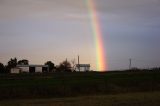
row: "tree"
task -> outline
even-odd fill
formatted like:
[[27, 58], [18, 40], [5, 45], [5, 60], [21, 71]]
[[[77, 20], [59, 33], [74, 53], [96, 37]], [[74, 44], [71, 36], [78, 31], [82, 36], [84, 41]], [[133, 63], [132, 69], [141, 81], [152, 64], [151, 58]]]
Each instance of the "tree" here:
[[49, 69], [49, 72], [53, 72], [55, 68], [55, 66], [53, 62], [52, 61], [48, 61], [44, 64], [47, 65], [48, 65]]
[[67, 60], [63, 61], [62, 63], [60, 63], [59, 67], [59, 71], [66, 72], [71, 72], [72, 71], [71, 68], [72, 68], [70, 62], [69, 62]]
[[18, 61], [18, 65], [29, 65], [29, 61], [25, 59], [20, 60]]
[[5, 73], [5, 67], [1, 62], [0, 65], [0, 73]]
[[6, 71], [9, 72], [10, 72], [11, 68], [13, 68], [17, 66], [17, 58], [12, 59], [12, 57], [8, 62], [8, 63], [6, 67]]
[[8, 63], [8, 66], [12, 68], [16, 67], [17, 63], [17, 58], [12, 59], [12, 57]]
[[75, 71], [76, 69], [76, 62], [74, 58], [72, 61], [71, 59], [72, 66], [72, 70]]

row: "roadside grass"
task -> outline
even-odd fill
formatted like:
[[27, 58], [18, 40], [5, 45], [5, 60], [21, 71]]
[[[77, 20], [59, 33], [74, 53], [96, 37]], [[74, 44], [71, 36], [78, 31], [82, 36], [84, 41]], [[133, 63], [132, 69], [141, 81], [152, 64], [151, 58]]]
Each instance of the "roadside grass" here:
[[110, 95], [101, 95], [87, 96], [71, 97], [63, 98], [59, 98], [41, 99], [32, 99], [14, 100], [4, 100], [0, 101], [0, 106], [160, 106], [160, 92], [139, 92], [135, 93], [131, 93]]

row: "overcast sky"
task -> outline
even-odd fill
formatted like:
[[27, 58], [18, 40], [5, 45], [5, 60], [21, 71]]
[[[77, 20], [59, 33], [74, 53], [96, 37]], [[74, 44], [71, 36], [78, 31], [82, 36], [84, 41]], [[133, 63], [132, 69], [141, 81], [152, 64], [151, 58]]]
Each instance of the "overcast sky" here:
[[[61, 62], [67, 58], [68, 60], [77, 59], [77, 55], [81, 55], [80, 56], [81, 63], [90, 63], [93, 70], [95, 70], [96, 60], [95, 44], [92, 32], [91, 25], [91, 21], [89, 17], [87, 6], [85, 0], [0, 0], [0, 62], [6, 64], [8, 60], [12, 57], [16, 57], [19, 59], [29, 59], [31, 64], [42, 64], [48, 60], [53, 61], [57, 66]], [[119, 69], [124, 69], [128, 68], [129, 58], [132, 58], [132, 66], [135, 67], [146, 68], [151, 67], [160, 66], [160, 8], [160, 0], [94, 0], [96, 4], [103, 35], [109, 68], [110, 70]]]

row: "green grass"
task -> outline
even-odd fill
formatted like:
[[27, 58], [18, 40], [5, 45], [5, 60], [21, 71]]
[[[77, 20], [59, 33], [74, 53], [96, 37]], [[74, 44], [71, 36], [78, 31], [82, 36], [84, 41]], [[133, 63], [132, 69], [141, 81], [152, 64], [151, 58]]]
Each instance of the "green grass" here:
[[63, 73], [41, 74], [6, 74], [0, 75], [0, 100], [6, 99], [35, 98], [47, 98], [68, 97], [79, 96], [92, 95], [99, 95], [103, 94], [107, 95], [110, 94], [114, 94], [136, 92], [151, 92], [160, 91], [160, 72], [110, 72], [104, 73], [88, 72], [86, 73]]
[[142, 92], [140, 93], [128, 93], [124, 94], [108, 95], [86, 96], [74, 97], [62, 98], [38, 99], [33, 99], [15, 100], [6, 100], [0, 101], [0, 106], [160, 106], [160, 92]]

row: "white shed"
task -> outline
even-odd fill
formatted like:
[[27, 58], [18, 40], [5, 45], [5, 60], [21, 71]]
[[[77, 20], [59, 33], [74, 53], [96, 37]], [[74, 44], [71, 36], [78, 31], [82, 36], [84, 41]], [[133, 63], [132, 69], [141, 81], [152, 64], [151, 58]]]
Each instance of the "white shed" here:
[[76, 64], [76, 71], [80, 71], [85, 72], [86, 71], [90, 71], [90, 64]]
[[48, 65], [17, 65], [16, 67], [11, 69], [11, 73], [36, 73], [49, 72], [49, 70], [48, 72], [49, 68]]

